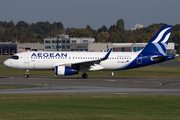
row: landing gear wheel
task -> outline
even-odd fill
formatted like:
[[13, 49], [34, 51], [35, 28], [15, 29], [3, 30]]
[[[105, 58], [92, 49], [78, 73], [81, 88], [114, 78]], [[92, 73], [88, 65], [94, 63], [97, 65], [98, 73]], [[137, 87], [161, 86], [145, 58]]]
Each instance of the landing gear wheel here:
[[25, 78], [29, 78], [29, 74], [25, 74], [24, 78], [25, 76]]
[[87, 79], [88, 77], [88, 76], [85, 72], [83, 75], [82, 73], [82, 78]]
[[27, 68], [25, 75], [24, 76], [25, 78], [29, 78], [29, 70]]

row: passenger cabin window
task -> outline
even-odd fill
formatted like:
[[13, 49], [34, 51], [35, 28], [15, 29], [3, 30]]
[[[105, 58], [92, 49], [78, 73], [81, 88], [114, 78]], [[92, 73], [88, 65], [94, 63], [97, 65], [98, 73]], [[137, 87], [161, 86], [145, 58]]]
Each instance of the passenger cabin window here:
[[19, 58], [20, 57], [15, 55], [10, 58], [13, 59], [18, 60]]

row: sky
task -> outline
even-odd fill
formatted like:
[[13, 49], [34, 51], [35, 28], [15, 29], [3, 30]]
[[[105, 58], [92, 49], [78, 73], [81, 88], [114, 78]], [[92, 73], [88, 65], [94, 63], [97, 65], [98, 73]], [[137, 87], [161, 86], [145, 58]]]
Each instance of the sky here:
[[146, 27], [155, 23], [164, 23], [172, 25], [180, 24], [180, 0], [0, 0], [0, 21], [4, 21], [9, 22], [12, 20], [15, 24], [20, 21], [24, 21], [29, 24], [34, 23], [41, 21], [47, 21], [51, 23], [56, 22], [61, 22], [65, 28], [86, 28], [87, 25], [89, 25], [96, 30], [100, 28], [104, 25], [108, 28], [112, 25], [116, 23], [118, 19], [123, 19], [125, 24], [125, 29], [128, 30], [134, 27], [136, 23], [141, 24]]

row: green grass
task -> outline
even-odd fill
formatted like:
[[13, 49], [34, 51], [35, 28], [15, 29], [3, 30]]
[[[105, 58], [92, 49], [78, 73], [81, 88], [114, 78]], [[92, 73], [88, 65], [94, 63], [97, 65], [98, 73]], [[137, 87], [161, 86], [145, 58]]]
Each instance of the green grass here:
[[52, 119], [72, 120], [118, 120], [120, 119], [124, 120], [128, 120], [132, 119], [135, 120], [152, 120], [156, 119], [161, 120], [176, 120], [180, 119], [180, 96], [171, 95], [51, 95], [39, 94], [37, 95], [0, 95], [0, 105], [1, 103], [0, 112], [0, 119], [19, 120], [24, 119], [22, 120], [39, 119], [48, 120]]
[[[12, 84], [1, 84], [0, 82], [0, 89], [13, 89], [26, 88], [33, 88], [37, 86], [29, 86], [25, 85], [21, 84], [23, 85], [19, 84], [20, 85], [16, 84], [18, 85]], [[40, 87], [40, 86], [39, 85], [39, 87]]]
[[[18, 89], [18, 88], [25, 88], [25, 87], [22, 86], [18, 86], [18, 85], [0, 85], [0, 89]], [[26, 87], [26, 88], [28, 88]]]

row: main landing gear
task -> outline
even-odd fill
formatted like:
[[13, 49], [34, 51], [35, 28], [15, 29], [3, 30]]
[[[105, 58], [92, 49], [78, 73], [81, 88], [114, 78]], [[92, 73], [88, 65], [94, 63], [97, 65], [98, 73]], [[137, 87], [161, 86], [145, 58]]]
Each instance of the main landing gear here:
[[85, 73], [83, 73], [82, 76], [82, 78], [87, 79], [88, 77], [89, 76]]
[[[25, 78], [29, 78], [29, 70], [26, 70], [26, 72], [24, 76]], [[83, 79], [87, 79], [88, 77], [89, 76], [85, 73], [83, 73], [82, 76]]]
[[29, 78], [29, 70], [26, 70], [26, 72], [24, 76], [25, 78]]

